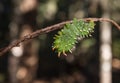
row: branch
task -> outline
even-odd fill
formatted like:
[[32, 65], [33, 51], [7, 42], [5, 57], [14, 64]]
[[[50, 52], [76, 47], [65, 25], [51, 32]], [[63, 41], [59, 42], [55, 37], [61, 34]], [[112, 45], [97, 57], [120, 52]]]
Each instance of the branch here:
[[[12, 43], [8, 46], [1, 50], [0, 51], [0, 56], [4, 55], [4, 54], [14, 47], [21, 45], [19, 44], [21, 43], [28, 40], [35, 38], [42, 34], [51, 32], [52, 31], [63, 28], [63, 26], [67, 23], [72, 23], [72, 21], [66, 21], [64, 22], [63, 22], [50, 26], [44, 28], [36, 31], [32, 33], [27, 35], [20, 39]], [[86, 21], [90, 21], [91, 20], [95, 22], [99, 21], [102, 22], [102, 21], [111, 22], [114, 26], [120, 30], [120, 26], [114, 21], [106, 18], [83, 18], [82, 20]], [[79, 20], [81, 20], [80, 18]]]
[[98, 22], [103, 22], [104, 21], [112, 23], [114, 26], [120, 30], [120, 26], [114, 21], [110, 19], [104, 18], [83, 18], [83, 20], [87, 21], [91, 20], [95, 22], [100, 21]]

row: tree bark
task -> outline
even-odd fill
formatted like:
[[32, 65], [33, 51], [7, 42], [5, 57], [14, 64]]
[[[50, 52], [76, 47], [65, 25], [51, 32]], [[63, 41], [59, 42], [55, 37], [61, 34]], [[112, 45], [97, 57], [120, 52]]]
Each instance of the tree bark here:
[[[100, 43], [101, 41], [100, 50], [100, 63], [101, 61], [100, 68], [100, 83], [112, 83], [112, 63], [111, 65], [112, 61], [112, 57], [111, 44], [112, 43], [111, 38], [111, 33], [112, 35], [111, 31], [111, 27], [110, 23], [104, 22], [103, 21], [100, 25]], [[105, 18], [110, 18], [109, 9], [108, 5], [109, 1], [108, 3], [109, 0], [101, 0], [101, 5], [103, 12], [102, 17]]]

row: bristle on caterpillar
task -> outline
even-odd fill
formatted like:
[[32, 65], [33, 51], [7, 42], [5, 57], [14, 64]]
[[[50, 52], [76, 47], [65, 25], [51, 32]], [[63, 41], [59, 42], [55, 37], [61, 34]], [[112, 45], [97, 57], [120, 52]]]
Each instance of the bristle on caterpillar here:
[[94, 32], [94, 27], [95, 25], [93, 21], [85, 22], [87, 21], [81, 20], [74, 19], [72, 23], [70, 23], [66, 24], [62, 30], [57, 33], [59, 34], [55, 35], [54, 40], [53, 46], [53, 50], [56, 50], [58, 53], [59, 58], [61, 54], [61, 53], [66, 56], [67, 56], [66, 52], [68, 52], [72, 53], [71, 49], [72, 51], [72, 49], [78, 41], [79, 40], [83, 39], [83, 38], [91, 36], [91, 33]]

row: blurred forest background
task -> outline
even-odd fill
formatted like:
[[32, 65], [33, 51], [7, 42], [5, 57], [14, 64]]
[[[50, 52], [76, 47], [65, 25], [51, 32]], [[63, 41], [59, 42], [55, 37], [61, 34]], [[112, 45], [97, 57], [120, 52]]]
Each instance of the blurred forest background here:
[[[67, 57], [61, 56], [59, 59], [56, 52], [52, 51], [52, 47], [53, 37], [57, 32], [58, 30], [51, 32], [47, 34], [43, 34], [36, 38], [25, 42], [21, 43], [20, 47], [16, 47], [4, 55], [0, 57], [0, 83], [100, 83], [100, 58], [101, 52], [99, 51], [100, 49], [100, 35], [101, 31], [99, 27], [100, 27], [101, 24], [97, 23], [96, 22], [95, 31], [92, 35], [92, 37], [84, 39], [76, 45], [76, 48], [72, 54], [69, 53]], [[120, 0], [0, 0], [0, 50], [5, 49], [3, 48], [7, 46], [11, 43], [27, 34], [33, 33], [32, 32], [42, 28], [48, 26], [64, 21], [73, 19], [74, 17], [78, 18], [97, 17], [107, 17], [114, 20], [118, 23], [120, 23]], [[112, 43], [109, 44], [112, 48], [112, 82], [110, 83], [120, 83], [120, 32], [118, 29], [111, 25], [109, 25], [112, 33], [111, 38]], [[103, 36], [107, 36], [107, 34]]]

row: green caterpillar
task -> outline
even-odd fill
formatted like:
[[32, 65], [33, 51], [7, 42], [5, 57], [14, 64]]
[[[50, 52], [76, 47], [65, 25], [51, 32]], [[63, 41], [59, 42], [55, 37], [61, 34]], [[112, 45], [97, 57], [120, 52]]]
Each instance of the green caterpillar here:
[[76, 19], [74, 19], [72, 23], [70, 23], [66, 24], [62, 30], [57, 33], [59, 34], [55, 35], [54, 40], [55, 38], [53, 45], [53, 51], [55, 49], [58, 53], [58, 55], [59, 57], [62, 52], [64, 55], [67, 55], [66, 52], [73, 52], [71, 50], [75, 45], [78, 41], [78, 40], [76, 39], [81, 38], [79, 39], [87, 37], [91, 35], [91, 32], [95, 31], [94, 30], [94, 25], [95, 25], [93, 21], [85, 22], [84, 20], [80, 20], [80, 21]]

